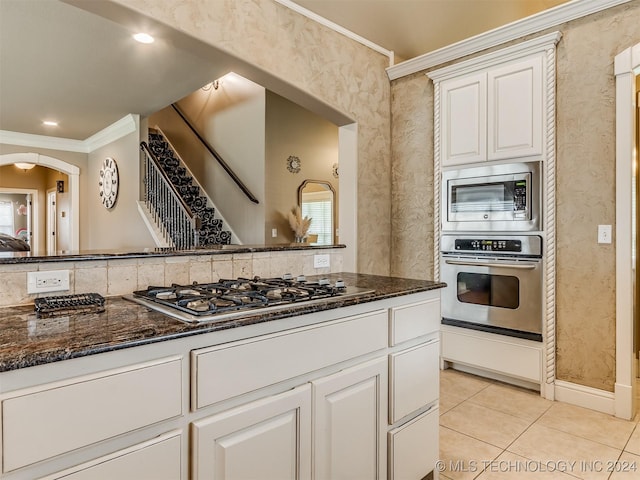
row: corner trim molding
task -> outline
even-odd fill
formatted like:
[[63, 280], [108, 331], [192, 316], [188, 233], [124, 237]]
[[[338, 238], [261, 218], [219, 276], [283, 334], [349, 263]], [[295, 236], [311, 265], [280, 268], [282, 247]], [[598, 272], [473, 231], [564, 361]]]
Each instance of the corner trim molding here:
[[135, 115], [129, 114], [88, 138], [84, 140], [79, 140], [31, 134], [0, 130], [0, 144], [6, 144], [71, 152], [82, 153], [90, 153], [99, 148], [117, 140], [122, 137], [136, 131], [139, 116]]
[[583, 17], [616, 6], [626, 3], [632, 0], [575, 0], [520, 20], [461, 41], [387, 68], [387, 73], [390, 80], [394, 80], [468, 55], [557, 26], [563, 23]]
[[615, 360], [615, 416], [629, 420], [635, 415], [636, 373], [635, 350], [633, 345], [634, 333], [634, 296], [632, 287], [634, 280], [632, 248], [634, 239], [631, 227], [635, 221], [632, 214], [634, 169], [633, 164], [636, 133], [638, 127], [636, 123], [636, 74], [640, 74], [640, 42], [618, 53], [614, 61], [615, 87], [615, 127], [616, 131], [615, 162], [615, 201], [615, 229], [616, 285], [615, 333], [616, 337]]
[[375, 51], [388, 57], [390, 66], [394, 65], [394, 52], [386, 49], [355, 33], [313, 12], [290, 0], [273, 0], [276, 2], [328, 28], [370, 48]]

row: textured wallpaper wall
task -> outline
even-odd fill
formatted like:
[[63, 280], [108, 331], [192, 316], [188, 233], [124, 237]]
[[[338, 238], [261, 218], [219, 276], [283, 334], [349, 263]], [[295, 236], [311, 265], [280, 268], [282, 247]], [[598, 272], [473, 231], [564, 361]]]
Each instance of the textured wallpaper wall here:
[[[615, 379], [615, 246], [597, 244], [597, 224], [615, 224], [615, 90], [613, 60], [616, 54], [640, 41], [640, 0], [635, 1], [553, 28], [564, 34], [557, 49], [557, 378], [596, 388], [613, 391]], [[433, 119], [433, 85], [423, 72], [393, 81], [392, 88], [392, 274], [419, 278], [429, 278], [433, 269], [432, 204]]]
[[[118, 3], [165, 23], [241, 59], [243, 63], [259, 68], [263, 74], [281, 79], [358, 122], [358, 215], [357, 220], [358, 242], [358, 270], [363, 273], [388, 274], [390, 262], [391, 159], [390, 154], [390, 86], [385, 70], [388, 65], [388, 58], [362, 45], [316, 23], [271, 0], [193, 0], [178, 3], [168, 0], [113, 0]], [[254, 80], [244, 72], [237, 72]]]

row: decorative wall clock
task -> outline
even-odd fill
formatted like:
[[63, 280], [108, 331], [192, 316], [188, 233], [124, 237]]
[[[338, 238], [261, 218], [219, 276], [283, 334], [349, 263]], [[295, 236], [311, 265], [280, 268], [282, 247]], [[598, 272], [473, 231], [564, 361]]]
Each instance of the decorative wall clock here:
[[108, 209], [111, 209], [114, 205], [117, 198], [119, 181], [117, 165], [115, 159], [108, 157], [104, 160], [100, 170], [99, 187], [99, 192], [102, 204]]

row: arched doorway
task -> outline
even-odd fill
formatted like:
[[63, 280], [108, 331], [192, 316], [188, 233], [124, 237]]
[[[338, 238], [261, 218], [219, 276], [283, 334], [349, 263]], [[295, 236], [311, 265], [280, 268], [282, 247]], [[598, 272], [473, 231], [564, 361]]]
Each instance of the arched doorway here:
[[13, 153], [8, 154], [0, 155], [0, 166], [10, 165], [17, 163], [29, 163], [54, 169], [64, 173], [69, 176], [69, 192], [71, 198], [69, 216], [70, 220], [69, 225], [70, 251], [77, 252], [79, 248], [79, 178], [80, 168], [56, 158], [36, 153]]

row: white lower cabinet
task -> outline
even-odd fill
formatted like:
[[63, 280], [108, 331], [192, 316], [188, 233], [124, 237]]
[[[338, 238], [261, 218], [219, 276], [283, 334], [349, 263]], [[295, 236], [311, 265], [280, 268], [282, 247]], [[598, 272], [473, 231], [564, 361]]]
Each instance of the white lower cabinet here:
[[439, 292], [435, 290], [363, 304], [300, 317], [258, 335], [239, 336], [224, 343], [217, 332], [49, 364], [36, 368], [0, 373], [0, 476], [4, 480], [146, 480], [347, 480], [420, 480], [433, 470], [438, 453], [438, 427], [437, 416], [439, 357]]
[[74, 451], [146, 426], [180, 416], [182, 412], [182, 359], [179, 355], [164, 359], [84, 376], [16, 392], [1, 399], [2, 437], [2, 471], [6, 473], [58, 455]]
[[386, 422], [387, 362], [383, 357], [312, 381], [288, 391], [248, 403], [194, 422], [192, 426], [192, 462], [194, 479], [231, 480], [235, 479], [288, 480], [309, 479], [322, 480], [361, 479], [377, 480], [386, 478]]
[[41, 480], [175, 480], [181, 478], [181, 437], [179, 431], [163, 435], [152, 440], [98, 459], [62, 472], [39, 479]]
[[312, 382], [314, 406], [314, 480], [369, 479], [384, 479], [386, 475], [386, 457], [387, 363], [386, 358], [380, 358]]
[[388, 480], [420, 480], [434, 470], [439, 454], [438, 434], [439, 366], [440, 347], [439, 334], [440, 304], [438, 295], [426, 301], [413, 303], [390, 309], [390, 320], [391, 344], [394, 348], [389, 356], [389, 444]]
[[192, 463], [194, 479], [227, 480], [237, 479], [292, 480], [311, 479], [311, 388], [308, 384], [283, 393], [246, 404], [193, 423], [193, 434]]
[[389, 434], [390, 480], [420, 480], [429, 472], [433, 471], [439, 455], [439, 441], [438, 437], [439, 427], [439, 408], [435, 405], [432, 409], [401, 426], [391, 430]]
[[433, 340], [431, 341], [390, 355], [390, 369], [392, 381], [389, 415], [391, 424], [414, 412], [438, 400], [439, 394], [439, 370], [432, 367], [439, 363], [439, 341]]

